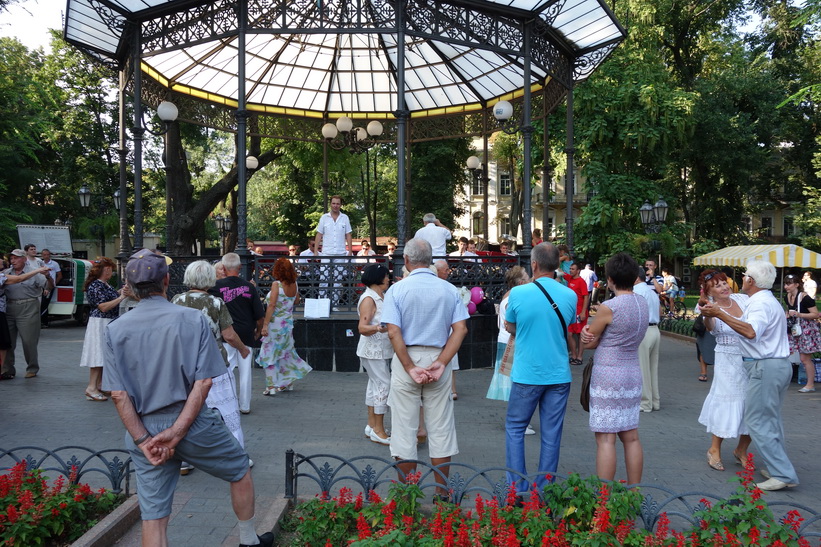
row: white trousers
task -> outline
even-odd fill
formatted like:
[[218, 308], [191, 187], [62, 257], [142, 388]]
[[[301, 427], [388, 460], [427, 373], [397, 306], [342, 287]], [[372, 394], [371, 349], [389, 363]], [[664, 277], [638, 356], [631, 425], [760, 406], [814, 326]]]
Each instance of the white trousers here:
[[227, 353], [230, 366], [229, 370], [232, 374], [235, 368], [239, 368], [238, 395], [239, 408], [241, 412], [246, 413], [250, 412], [250, 407], [252, 388], [252, 373], [253, 351], [250, 347], [248, 357], [243, 358], [238, 350], [227, 344], [225, 346]]

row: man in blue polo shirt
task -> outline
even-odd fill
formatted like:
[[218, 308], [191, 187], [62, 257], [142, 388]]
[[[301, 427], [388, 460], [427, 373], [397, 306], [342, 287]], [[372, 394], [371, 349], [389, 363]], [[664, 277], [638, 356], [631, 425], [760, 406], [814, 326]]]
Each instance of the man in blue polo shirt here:
[[[527, 475], [524, 448], [525, 431], [538, 405], [540, 414], [541, 445], [538, 472], [553, 473], [557, 471], [564, 416], [571, 380], [566, 337], [568, 325], [575, 321], [577, 294], [553, 279], [553, 274], [559, 266], [559, 252], [551, 243], [542, 243], [533, 248], [530, 260], [534, 282], [516, 287], [511, 290], [505, 317], [506, 330], [516, 337], [513, 368], [511, 374], [512, 385], [506, 420], [506, 467]], [[508, 473], [508, 483], [519, 483], [519, 490], [527, 489], [527, 483], [517, 475]], [[537, 481], [540, 487], [547, 481], [543, 474]]]

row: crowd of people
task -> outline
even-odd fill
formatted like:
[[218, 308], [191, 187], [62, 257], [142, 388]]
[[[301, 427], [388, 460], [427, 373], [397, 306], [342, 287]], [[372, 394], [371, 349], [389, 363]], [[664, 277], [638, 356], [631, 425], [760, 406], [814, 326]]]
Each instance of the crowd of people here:
[[[299, 305], [298, 262], [282, 257], [273, 264], [271, 290], [262, 298], [253, 280], [242, 279], [240, 256], [228, 252], [216, 265], [200, 260], [187, 265], [184, 281], [188, 291], [167, 300], [169, 257], [144, 249], [132, 255], [124, 270], [124, 286], [118, 290], [108, 284], [117, 266], [105, 257], [94, 262], [84, 286], [91, 310], [80, 365], [90, 369], [85, 398], [95, 403], [112, 399], [128, 433], [125, 438], [136, 468], [144, 537], [163, 542], [177, 477], [195, 467], [229, 482], [243, 545], [270, 544], [270, 535], [257, 536], [254, 527], [252, 461], [245, 450], [241, 415], [251, 412], [253, 361], [264, 368], [267, 397], [290, 390], [313, 369], [296, 351], [293, 336], [295, 306]], [[641, 483], [644, 453], [638, 433], [640, 413], [661, 410], [658, 378], [660, 298], [671, 294], [670, 272], [648, 259], [641, 265], [629, 254], [619, 253], [606, 260], [603, 279], [612, 297], [594, 306], [598, 280], [592, 266], [574, 261], [569, 248], [546, 243], [535, 232], [529, 267], [515, 266], [506, 271], [507, 290], [498, 305], [497, 351], [487, 397], [507, 402], [505, 448], [508, 483], [528, 491], [524, 436], [539, 433], [538, 484], [557, 471], [573, 365], [581, 365], [584, 350], [593, 350], [588, 424], [596, 443], [596, 472], [603, 479], [614, 480], [617, 470], [617, 438], [623, 445], [627, 483]], [[388, 446], [403, 480], [414, 470], [419, 442], [427, 442], [440, 497], [447, 498], [448, 463], [459, 453], [454, 415], [456, 355], [468, 331], [466, 302], [447, 278], [446, 246], [453, 233], [432, 214], [426, 214], [422, 226], [403, 248], [405, 271], [393, 279], [388, 267], [377, 263], [364, 266], [359, 280], [364, 287], [356, 306], [359, 338], [356, 353], [367, 376], [364, 398], [367, 414], [366, 439]], [[789, 354], [798, 354], [809, 379], [799, 393], [815, 392], [812, 354], [821, 350], [814, 282], [810, 275], [783, 277], [786, 312], [771, 292], [777, 274], [770, 263], [752, 260], [747, 267], [740, 295], [723, 272], [708, 269], [699, 275], [700, 309], [706, 331], [715, 338], [713, 382], [698, 419], [712, 438], [705, 458], [710, 469], [725, 470], [721, 452], [723, 439], [738, 439], [732, 456], [743, 465], [754, 441], [764, 490], [779, 490], [799, 483], [786, 451], [781, 406], [792, 375]], [[14, 350], [18, 335], [23, 345], [27, 379], [36, 377], [41, 307], [59, 279], [44, 250], [42, 261], [28, 247], [11, 251], [11, 266], [0, 271], [0, 357], [3, 379], [15, 378]], [[336, 195], [301, 257], [353, 255], [350, 221], [341, 210], [341, 199]], [[452, 256], [478, 256], [475, 242], [461, 237]], [[368, 240], [362, 240], [359, 256], [373, 256]], [[502, 242], [501, 253], [512, 253], [509, 243]], [[538, 428], [530, 427], [538, 408]], [[290, 245], [289, 252], [296, 257], [300, 248]], [[391, 408], [390, 430], [384, 417]]]

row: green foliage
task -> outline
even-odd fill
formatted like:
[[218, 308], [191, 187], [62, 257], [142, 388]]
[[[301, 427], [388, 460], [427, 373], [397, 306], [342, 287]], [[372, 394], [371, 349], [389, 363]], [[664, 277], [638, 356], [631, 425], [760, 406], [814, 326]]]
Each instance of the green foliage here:
[[109, 513], [123, 501], [123, 497], [102, 489], [95, 492], [86, 484], [73, 484], [75, 476], [68, 483], [62, 475], [50, 486], [39, 470], [28, 470], [25, 462], [20, 462], [0, 478], [0, 541], [4, 545], [62, 545], [74, 541], [97, 523], [98, 519]]
[[697, 524], [684, 532], [671, 531], [666, 513], [661, 514], [652, 532], [638, 527], [643, 497], [640, 492], [615, 482], [605, 482], [596, 477], [581, 478], [578, 474], [571, 474], [564, 482], [553, 482], [544, 487], [542, 499], [534, 489], [525, 500], [518, 500], [512, 489], [505, 500], [476, 498], [474, 510], [467, 511], [458, 506], [441, 502], [420, 509], [415, 502], [423, 496], [414, 480], [392, 485], [389, 497], [384, 502], [372, 491], [366, 504], [361, 493], [354, 499], [349, 489], [341, 489], [339, 496], [329, 500], [327, 496], [297, 505], [284, 527], [289, 538], [280, 539], [279, 545], [376, 547], [389, 546], [530, 546], [534, 545], [573, 546], [662, 546], [705, 547], [709, 545], [775, 545], [792, 546], [810, 545], [797, 535], [802, 519], [796, 511], [790, 512], [783, 523], [777, 522], [761, 497], [761, 492], [751, 481], [753, 469], [749, 463], [736, 494], [711, 506], [707, 500], [702, 500], [703, 509], [696, 512]]
[[454, 218], [464, 212], [464, 201], [463, 188], [467, 180], [464, 165], [465, 159], [471, 155], [469, 139], [464, 138], [441, 141], [431, 141], [412, 144], [410, 166], [411, 174], [408, 183], [410, 191], [408, 232], [407, 239], [411, 238], [417, 229], [422, 227], [422, 215], [432, 211], [442, 223], [450, 228], [454, 228]]

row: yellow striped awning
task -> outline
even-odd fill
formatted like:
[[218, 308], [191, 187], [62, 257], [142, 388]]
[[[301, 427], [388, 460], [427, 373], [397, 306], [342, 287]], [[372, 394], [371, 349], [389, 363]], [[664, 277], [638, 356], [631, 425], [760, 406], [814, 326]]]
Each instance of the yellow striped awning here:
[[793, 244], [780, 244], [778, 245], [763, 245], [731, 246], [699, 256], [693, 259], [693, 266], [720, 266], [745, 267], [748, 261], [756, 259], [768, 261], [776, 267], [795, 267], [816, 269], [821, 268], [821, 254]]

